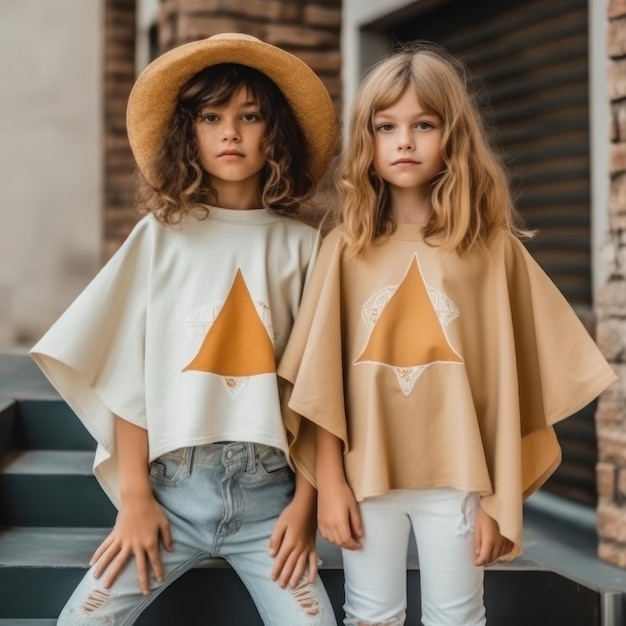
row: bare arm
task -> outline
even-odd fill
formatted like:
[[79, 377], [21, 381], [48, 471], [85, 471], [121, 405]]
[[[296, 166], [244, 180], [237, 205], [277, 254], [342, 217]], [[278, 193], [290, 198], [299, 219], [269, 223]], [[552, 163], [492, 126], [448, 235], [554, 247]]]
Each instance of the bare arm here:
[[275, 556], [275, 561], [271, 576], [283, 587], [288, 584], [294, 588], [299, 584], [305, 574], [310, 582], [314, 582], [318, 569], [317, 555], [315, 542], [316, 534], [316, 503], [317, 493], [315, 489], [300, 473], [296, 473], [296, 486], [294, 496], [290, 504], [286, 506], [277, 521], [270, 540], [269, 550], [271, 555]]
[[131, 556], [135, 557], [139, 584], [143, 593], [147, 594], [149, 590], [149, 564], [157, 580], [162, 581], [163, 572], [159, 549], [161, 539], [166, 549], [171, 550], [172, 545], [169, 522], [153, 495], [149, 479], [147, 431], [116, 416], [115, 426], [120, 476], [120, 490], [121, 500], [120, 507], [113, 530], [95, 552], [90, 563], [96, 565], [94, 572], [96, 578], [100, 576], [107, 570], [104, 586], [110, 587]]
[[317, 427], [317, 439], [316, 473], [318, 485], [318, 521], [320, 532], [325, 539], [345, 549], [357, 549], [361, 547], [360, 539], [363, 535], [362, 523], [359, 508], [353, 493], [346, 480], [343, 462], [342, 444], [341, 440], [325, 429]]
[[476, 556], [474, 564], [478, 566], [483, 566], [495, 561], [509, 552], [513, 549], [513, 543], [501, 534], [497, 521], [490, 516], [480, 507], [479, 508], [476, 519], [474, 535], [475, 551]]

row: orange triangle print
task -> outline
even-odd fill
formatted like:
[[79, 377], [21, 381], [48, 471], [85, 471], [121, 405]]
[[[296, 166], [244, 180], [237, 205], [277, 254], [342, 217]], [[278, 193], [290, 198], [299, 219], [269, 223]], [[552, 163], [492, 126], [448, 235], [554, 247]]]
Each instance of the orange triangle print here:
[[220, 376], [237, 378], [276, 372], [274, 349], [269, 334], [257, 311], [240, 269], [239, 268], [225, 302], [206, 334], [198, 353], [183, 371], [194, 370], [215, 374]]
[[417, 257], [414, 257], [403, 279], [380, 311], [372, 328], [366, 346], [354, 363], [375, 362], [395, 368], [410, 370], [438, 362], [463, 362], [461, 358], [451, 347], [445, 334], [437, 311], [434, 306], [418, 265]]

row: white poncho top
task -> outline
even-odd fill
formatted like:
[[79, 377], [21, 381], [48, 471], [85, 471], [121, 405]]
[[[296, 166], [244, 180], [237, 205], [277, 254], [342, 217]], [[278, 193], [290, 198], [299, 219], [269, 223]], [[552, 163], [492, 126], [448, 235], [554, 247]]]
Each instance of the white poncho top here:
[[83, 422], [98, 444], [94, 467], [95, 475], [114, 504], [120, 503], [114, 424], [116, 415], [148, 431], [150, 461], [173, 449], [222, 441], [247, 441], [270, 445], [289, 452], [281, 416], [276, 364], [284, 350], [300, 301], [306, 277], [318, 248], [318, 232], [310, 226], [267, 210], [241, 211], [213, 208], [205, 221], [188, 216], [176, 226], [165, 226], [149, 214], [138, 223], [120, 249], [30, 352], [56, 389]]

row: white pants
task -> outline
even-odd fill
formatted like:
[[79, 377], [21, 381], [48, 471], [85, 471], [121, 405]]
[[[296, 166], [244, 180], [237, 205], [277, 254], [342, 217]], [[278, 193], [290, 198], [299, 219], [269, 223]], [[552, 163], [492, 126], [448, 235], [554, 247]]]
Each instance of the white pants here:
[[367, 499], [359, 504], [365, 532], [361, 549], [355, 551], [343, 550], [345, 581], [345, 624], [349, 626], [362, 626], [369, 625], [402, 626], [406, 616], [406, 566], [408, 545], [411, 527], [415, 535], [419, 558], [422, 617], [423, 626], [482, 626], [486, 625], [483, 595], [483, 568], [475, 566], [473, 529], [478, 505], [478, 496], [451, 489], [395, 490], [384, 496]]

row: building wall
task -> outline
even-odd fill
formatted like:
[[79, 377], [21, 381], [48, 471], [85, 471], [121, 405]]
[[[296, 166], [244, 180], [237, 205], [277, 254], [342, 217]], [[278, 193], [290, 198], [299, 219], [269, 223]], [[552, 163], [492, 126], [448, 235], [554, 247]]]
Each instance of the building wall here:
[[321, 78], [338, 108], [342, 91], [340, 78], [341, 68], [340, 42], [341, 0], [302, 0], [298, 2], [281, 0], [162, 0], [158, 21], [159, 48], [163, 51], [185, 42], [207, 37], [223, 32], [243, 32], [285, 49], [305, 61]]
[[345, 117], [350, 108], [362, 74], [386, 49], [387, 41], [380, 35], [364, 31], [364, 27], [389, 14], [414, 4], [421, 0], [387, 0], [384, 4], [378, 0], [343, 0], [341, 45], [342, 57], [342, 76], [344, 89], [343, 98], [343, 117]]
[[618, 374], [619, 379], [600, 399], [596, 418], [599, 446], [598, 481], [599, 503], [598, 509], [599, 553], [601, 558], [621, 567], [626, 567], [626, 0], [610, 0], [608, 7], [608, 55], [610, 59], [608, 100], [611, 106], [610, 126], [608, 130], [611, 142], [609, 157], [610, 181], [608, 204], [609, 240], [604, 252], [606, 267], [606, 280], [599, 290], [596, 305], [598, 321], [597, 330], [598, 343]]
[[589, 89], [591, 149], [592, 257], [592, 273], [594, 297], [598, 290], [605, 282], [608, 276], [608, 265], [602, 255], [602, 251], [607, 244], [608, 236], [608, 213], [607, 209], [610, 183], [608, 157], [610, 146], [608, 129], [610, 114], [610, 104], [607, 99], [608, 89], [608, 76], [609, 60], [607, 56], [607, 16], [609, 0], [588, 0], [589, 24], [589, 76], [590, 80]]
[[[125, 119], [126, 102], [137, 72], [149, 61], [149, 15], [157, 12], [157, 54], [180, 43], [224, 31], [245, 31], [298, 54], [320, 74], [340, 109], [341, 86], [339, 45], [341, 17], [341, 0], [305, 0], [295, 3], [288, 0], [140, 0], [101, 0], [61, 0], [51, 3], [40, 0], [3, 0], [0, 4], [0, 74], [3, 78], [3, 95], [0, 106], [0, 348], [32, 345], [65, 309], [122, 242], [139, 217], [134, 204], [134, 164], [126, 136]], [[136, 46], [138, 26], [141, 45]]]
[[136, 78], [137, 0], [104, 0], [104, 27], [103, 31], [105, 52], [102, 77], [103, 91], [103, 134], [102, 167], [104, 176], [103, 195], [103, 250], [102, 261], [108, 259], [118, 248], [140, 216], [135, 207], [135, 167], [127, 136], [125, 120], [127, 100]]
[[0, 104], [0, 283], [0, 347], [32, 344], [77, 294], [97, 270], [101, 244], [101, 183], [100, 160], [101, 121], [101, 2], [78, 0], [1, 0], [0, 5], [0, 74], [2, 81]]

